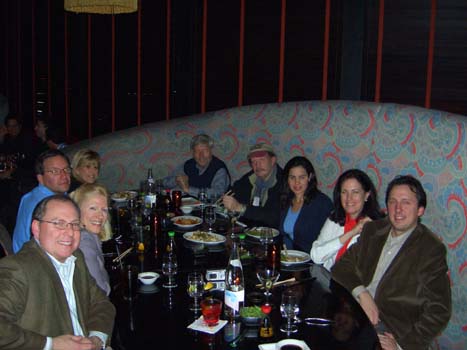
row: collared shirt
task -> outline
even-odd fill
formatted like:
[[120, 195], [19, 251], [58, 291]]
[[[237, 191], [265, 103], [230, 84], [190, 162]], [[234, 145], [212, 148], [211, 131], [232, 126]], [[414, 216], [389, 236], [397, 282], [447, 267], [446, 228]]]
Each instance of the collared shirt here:
[[32, 214], [35, 207], [41, 200], [54, 194], [50, 189], [41, 184], [39, 185], [26, 194], [22, 197], [18, 211], [17, 217], [12, 240], [14, 253], [16, 253], [20, 250], [24, 243], [30, 240], [31, 236], [31, 228]]
[[[73, 288], [73, 278], [74, 274], [76, 257], [72, 255], [66, 259], [63, 264], [47, 252], [46, 253], [50, 259], [60, 278], [64, 290], [73, 327], [74, 335], [81, 336], [85, 336], [79, 321], [75, 296]], [[105, 345], [108, 335], [97, 331], [90, 331], [89, 336], [97, 336]], [[47, 337], [47, 341], [44, 350], [52, 350], [52, 337]]]
[[384, 245], [372, 280], [366, 288], [374, 299], [375, 293], [376, 295], [376, 290], [384, 274], [389, 266], [400, 250], [402, 246], [408, 238], [413, 231], [413, 229], [406, 232], [401, 235], [395, 237], [390, 233]]
[[[225, 193], [228, 189], [230, 184], [230, 178], [225, 168], [220, 168], [215, 174], [213, 178], [211, 183], [211, 187], [207, 189], [207, 193], [208, 197], [220, 196]], [[184, 174], [184, 163], [175, 168], [172, 175], [168, 176], [163, 179], [163, 186], [169, 188], [178, 188], [176, 181], [176, 175]], [[187, 193], [188, 194], [194, 197], [198, 197], [199, 188], [190, 186]], [[197, 164], [196, 166], [199, 171], [200, 175], [201, 175], [206, 171], [208, 167], [202, 168]]]

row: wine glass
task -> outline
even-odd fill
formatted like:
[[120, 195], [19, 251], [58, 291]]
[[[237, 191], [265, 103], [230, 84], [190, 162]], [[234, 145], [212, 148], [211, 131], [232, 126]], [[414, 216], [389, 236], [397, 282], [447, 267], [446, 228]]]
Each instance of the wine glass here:
[[227, 213], [228, 217], [229, 216], [231, 224], [231, 238], [234, 238], [235, 236], [235, 226], [240, 213], [234, 210], [228, 210]]
[[205, 188], [200, 188], [198, 194], [198, 199], [201, 203], [201, 210], [204, 210], [207, 203], [208, 197], [207, 193], [207, 189]]
[[194, 299], [192, 304], [190, 305], [189, 309], [193, 311], [197, 311], [201, 310], [200, 305], [198, 299], [203, 296], [204, 288], [205, 284], [203, 276], [201, 272], [192, 272], [188, 274], [187, 281], [187, 291], [190, 297]]
[[264, 258], [267, 258], [268, 250], [269, 245], [273, 243], [273, 233], [272, 228], [266, 227], [262, 227], [260, 230], [260, 241], [263, 247], [263, 254]]
[[209, 232], [212, 232], [212, 226], [215, 222], [216, 220], [216, 210], [215, 206], [211, 205], [210, 205], [206, 207], [205, 215], [205, 219], [209, 226]]
[[282, 325], [281, 324], [280, 330], [288, 334], [298, 332], [298, 327], [294, 324], [292, 322], [299, 313], [299, 297], [296, 291], [289, 289], [283, 292], [280, 308], [281, 313], [282, 317], [286, 318], [286, 322]]
[[174, 281], [174, 277], [177, 273], [177, 269], [178, 265], [176, 259], [175, 259], [169, 254], [163, 256], [162, 265], [162, 271], [164, 275], [168, 277], [168, 280], [163, 285], [164, 288], [172, 288], [177, 287], [177, 283]]
[[265, 297], [268, 298], [272, 295], [271, 290], [273, 285], [279, 278], [280, 274], [277, 269], [266, 268], [259, 270], [257, 273], [257, 277], [260, 282], [265, 290], [264, 293]]

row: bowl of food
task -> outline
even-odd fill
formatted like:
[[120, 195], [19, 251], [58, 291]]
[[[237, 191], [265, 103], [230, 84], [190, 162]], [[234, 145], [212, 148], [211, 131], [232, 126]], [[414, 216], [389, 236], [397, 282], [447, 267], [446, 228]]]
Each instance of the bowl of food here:
[[190, 214], [193, 210], [193, 206], [186, 205], [182, 205], [180, 208], [183, 213], [186, 214]]
[[295, 339], [284, 339], [276, 343], [275, 349], [278, 350], [311, 350], [308, 346], [304, 341]]
[[192, 228], [202, 223], [203, 221], [200, 217], [185, 215], [183, 216], [177, 216], [172, 218], [171, 220], [175, 226], [182, 228], [189, 229], [187, 228]]
[[149, 272], [143, 272], [138, 274], [138, 277], [139, 281], [145, 285], [149, 285], [155, 282], [160, 276], [157, 272], [153, 272], [147, 271]]
[[245, 326], [252, 327], [259, 327], [264, 316], [264, 314], [261, 310], [260, 306], [254, 305], [256, 306], [250, 306], [244, 307], [240, 309], [240, 314], [241, 320], [244, 324]]

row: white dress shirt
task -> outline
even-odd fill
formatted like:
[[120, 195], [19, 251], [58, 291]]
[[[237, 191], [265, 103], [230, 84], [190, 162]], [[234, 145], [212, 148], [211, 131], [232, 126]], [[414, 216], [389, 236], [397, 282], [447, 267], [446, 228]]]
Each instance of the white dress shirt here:
[[[79, 321], [76, 303], [76, 300], [73, 288], [73, 278], [74, 274], [76, 257], [72, 255], [73, 256], [68, 257], [64, 263], [62, 263], [46, 252], [53, 264], [60, 278], [64, 290], [68, 305], [73, 328], [74, 335], [79, 336], [85, 336]], [[105, 345], [108, 335], [97, 331], [90, 331], [89, 336], [97, 336]], [[44, 350], [52, 350], [52, 337], [47, 337], [47, 341]]]

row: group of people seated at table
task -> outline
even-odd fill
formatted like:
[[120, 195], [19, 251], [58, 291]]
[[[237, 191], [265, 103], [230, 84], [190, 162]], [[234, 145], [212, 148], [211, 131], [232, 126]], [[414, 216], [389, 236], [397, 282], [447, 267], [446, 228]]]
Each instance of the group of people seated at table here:
[[[314, 263], [321, 264], [330, 271], [332, 277], [352, 293], [380, 334], [382, 349], [426, 349], [449, 321], [451, 310], [450, 286], [447, 274], [446, 251], [443, 243], [421, 222], [427, 203], [425, 191], [417, 179], [409, 175], [397, 177], [389, 183], [386, 194], [387, 217], [379, 206], [375, 187], [366, 173], [358, 169], [349, 169], [340, 175], [335, 187], [332, 200], [319, 190], [317, 177], [313, 165], [306, 157], [298, 156], [289, 160], [283, 169], [278, 165], [276, 153], [270, 144], [258, 143], [249, 148], [247, 159], [252, 169], [232, 184], [227, 165], [212, 154], [214, 142], [208, 135], [196, 135], [190, 145], [193, 156], [163, 181], [196, 196], [198, 188], [206, 188], [214, 196], [222, 196], [222, 204], [227, 210], [236, 212], [250, 225], [279, 228], [285, 247], [309, 252]], [[13, 240], [14, 255], [0, 260], [0, 348], [7, 345], [14, 348], [58, 349], [63, 341], [83, 349], [95, 349], [108, 342], [115, 310], [105, 295], [110, 293], [108, 276], [103, 263], [101, 241], [111, 235], [109, 221], [109, 195], [105, 187], [96, 183], [100, 167], [99, 154], [89, 150], [78, 152], [72, 168], [66, 155], [58, 150], [47, 150], [36, 159], [35, 168], [38, 185], [21, 199]], [[69, 196], [72, 172], [78, 186]]]
[[[348, 169], [339, 176], [334, 189], [332, 202], [318, 187], [318, 181], [313, 165], [306, 157], [296, 156], [289, 160], [283, 169], [278, 165], [276, 153], [271, 145], [266, 143], [257, 143], [250, 148], [246, 158], [252, 169], [232, 184], [231, 191], [222, 196], [222, 203], [227, 210], [236, 212], [250, 225], [278, 228], [285, 247], [309, 252], [314, 263], [321, 264], [331, 272], [332, 277], [352, 293], [378, 331], [382, 349], [427, 349], [448, 323], [451, 312], [451, 296], [445, 246], [432, 231], [420, 222], [427, 204], [426, 194], [420, 182], [411, 175], [398, 176], [389, 183], [386, 193], [387, 216], [379, 205], [377, 192], [369, 176], [361, 169]], [[182, 190], [190, 194], [196, 194], [197, 187], [209, 188], [218, 195], [220, 190], [227, 191], [230, 178], [226, 164], [212, 155], [213, 141], [208, 135], [194, 136], [191, 148], [194, 155], [171, 177]], [[211, 186], [211, 182], [216, 176], [224, 178], [223, 187]]]
[[109, 279], [104, 264], [101, 241], [109, 238], [111, 234], [109, 222], [109, 195], [104, 186], [96, 183], [100, 167], [100, 160], [96, 152], [88, 150], [76, 154], [74, 160], [76, 176], [74, 181], [82, 184], [70, 193], [72, 170], [68, 157], [58, 149], [44, 151], [36, 160], [35, 167], [38, 185], [21, 199], [13, 240], [14, 254], [0, 260], [0, 283], [2, 287], [0, 294], [0, 348], [26, 349], [100, 349], [109, 342], [116, 310], [107, 297], [110, 293]]

